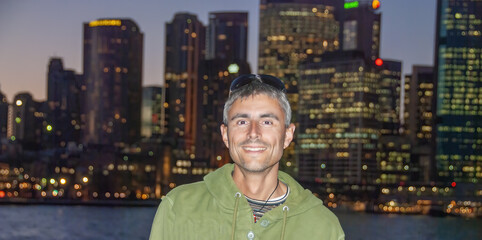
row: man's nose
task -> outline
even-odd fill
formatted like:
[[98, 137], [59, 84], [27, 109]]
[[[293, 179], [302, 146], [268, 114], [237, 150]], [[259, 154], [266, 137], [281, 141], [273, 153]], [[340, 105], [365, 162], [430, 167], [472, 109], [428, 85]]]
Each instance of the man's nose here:
[[256, 122], [252, 122], [249, 126], [248, 138], [252, 139], [256, 139], [259, 138], [260, 134], [260, 128], [258, 123]]

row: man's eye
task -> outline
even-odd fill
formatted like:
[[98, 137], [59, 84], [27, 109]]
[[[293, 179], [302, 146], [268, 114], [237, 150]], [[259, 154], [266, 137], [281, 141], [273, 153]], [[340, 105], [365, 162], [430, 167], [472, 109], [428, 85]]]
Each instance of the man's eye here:
[[272, 121], [266, 120], [262, 122], [264, 125], [271, 125], [274, 123]]
[[239, 125], [243, 125], [247, 124], [247, 121], [243, 120], [241, 120], [236, 123]]

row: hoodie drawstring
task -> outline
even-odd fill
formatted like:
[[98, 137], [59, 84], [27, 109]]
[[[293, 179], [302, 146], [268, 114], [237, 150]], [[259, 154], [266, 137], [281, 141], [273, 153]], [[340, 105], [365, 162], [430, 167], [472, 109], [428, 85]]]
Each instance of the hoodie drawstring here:
[[235, 204], [233, 216], [232, 227], [231, 240], [234, 240], [235, 232], [236, 223], [238, 207], [240, 198], [241, 198], [241, 193], [237, 192], [235, 195]]
[[281, 232], [281, 236], [280, 240], [284, 240], [285, 231], [287, 220], [287, 216], [289, 209], [289, 207], [288, 206], [284, 206], [283, 209], [283, 223]]

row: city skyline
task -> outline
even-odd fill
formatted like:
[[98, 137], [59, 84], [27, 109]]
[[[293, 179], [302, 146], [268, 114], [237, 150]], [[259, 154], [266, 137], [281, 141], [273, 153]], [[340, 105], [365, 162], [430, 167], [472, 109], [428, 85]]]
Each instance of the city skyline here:
[[[40, 3], [29, 1], [18, 2], [14, 1], [3, 1], [0, 5], [0, 50], [0, 90], [6, 95], [10, 102], [15, 94], [26, 91], [32, 93], [34, 99], [43, 101], [46, 97], [46, 78], [49, 59], [53, 57], [63, 58], [65, 69], [71, 69], [78, 73], [82, 73], [82, 24], [101, 18], [129, 18], [138, 23], [141, 31], [145, 33], [143, 80], [144, 86], [163, 84], [164, 62], [164, 25], [178, 12], [189, 12], [196, 15], [206, 27], [208, 25], [208, 12], [231, 11], [248, 11], [248, 60], [253, 70], [257, 69], [259, 18], [259, 0], [238, 2], [234, 1], [210, 0], [208, 4], [187, 0], [165, 3], [150, 3], [137, 4], [124, 1], [116, 2], [114, 6], [109, 0], [98, 3], [67, 3], [53, 0]], [[433, 65], [435, 18], [435, 1], [402, 1], [387, 0], [381, 2], [382, 22], [380, 56], [387, 59], [402, 60], [403, 75], [409, 74], [413, 65]], [[406, 16], [402, 22], [402, 16]]]

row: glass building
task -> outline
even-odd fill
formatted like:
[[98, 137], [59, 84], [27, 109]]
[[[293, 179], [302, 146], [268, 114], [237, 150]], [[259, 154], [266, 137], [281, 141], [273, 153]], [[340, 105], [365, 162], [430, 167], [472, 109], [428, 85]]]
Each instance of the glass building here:
[[165, 129], [164, 141], [170, 143], [173, 148], [174, 158], [186, 161], [202, 157], [206, 150], [201, 147], [196, 147], [202, 145], [199, 135], [201, 127], [201, 115], [202, 91], [203, 81], [199, 75], [200, 70], [203, 66], [205, 50], [205, 26], [198, 20], [197, 16], [187, 13], [177, 13], [171, 22], [166, 23], [165, 42], [165, 81], [164, 85], [165, 91], [165, 99], [163, 105], [164, 118], [161, 128]]
[[113, 145], [118, 147], [122, 147], [137, 142], [140, 138], [140, 127], [142, 92], [143, 37], [138, 26], [134, 21], [127, 19], [98, 19], [84, 24], [83, 61], [84, 78], [86, 86], [85, 97], [85, 129], [83, 129], [83, 142], [89, 144]]
[[48, 134], [47, 143], [50, 147], [65, 147], [69, 142], [78, 143], [80, 139], [81, 119], [81, 105], [82, 101], [81, 96], [82, 76], [77, 74], [73, 71], [64, 69], [62, 59], [58, 58], [51, 58], [49, 64], [47, 78], [47, 101], [48, 107], [46, 119], [48, 124], [52, 127], [52, 134]]
[[332, 53], [323, 55], [321, 63], [308, 64], [302, 72], [299, 87], [300, 101], [298, 115], [299, 121], [297, 149], [299, 161], [299, 180], [306, 181], [357, 184], [375, 184], [379, 175], [377, 161], [378, 141], [380, 136], [381, 124], [379, 117], [379, 96], [377, 92], [380, 87], [380, 73], [365, 58], [363, 52], [355, 51]]
[[155, 138], [161, 136], [161, 130], [162, 108], [162, 87], [154, 86], [147, 86], [149, 87], [144, 87], [142, 92], [143, 96], [142, 100], [141, 121], [141, 134], [143, 138]]
[[482, 0], [439, 0], [437, 6], [437, 17], [435, 63], [436, 86], [437, 92], [436, 98], [437, 104], [436, 114], [437, 120], [436, 137], [437, 141], [436, 152], [437, 169], [440, 180], [447, 182], [461, 182], [478, 183], [482, 176], [482, 47]]

